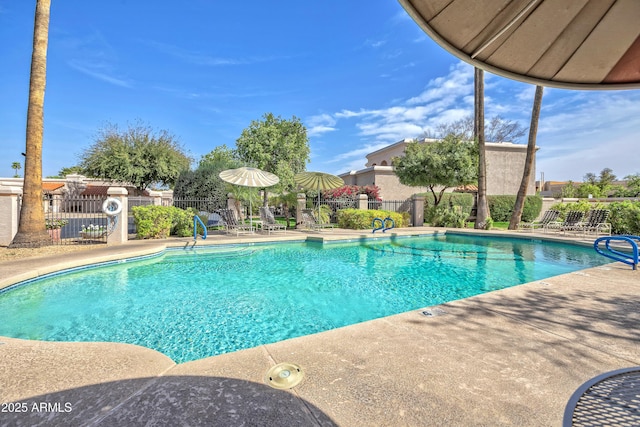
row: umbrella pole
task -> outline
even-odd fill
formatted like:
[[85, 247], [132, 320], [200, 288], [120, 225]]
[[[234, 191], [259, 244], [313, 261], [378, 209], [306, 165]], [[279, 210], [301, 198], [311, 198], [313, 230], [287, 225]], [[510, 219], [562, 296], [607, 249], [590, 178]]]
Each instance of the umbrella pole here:
[[320, 194], [320, 185], [318, 185], [318, 212], [317, 219], [321, 224], [320, 207], [320, 199], [321, 201]]

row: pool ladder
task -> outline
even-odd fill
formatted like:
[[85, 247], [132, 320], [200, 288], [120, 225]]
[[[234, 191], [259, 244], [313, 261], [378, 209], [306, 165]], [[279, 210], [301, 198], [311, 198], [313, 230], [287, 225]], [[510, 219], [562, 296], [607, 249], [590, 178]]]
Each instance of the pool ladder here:
[[207, 230], [206, 226], [200, 218], [199, 216], [195, 215], [194, 218], [194, 241], [198, 240], [197, 239], [197, 226], [199, 225], [202, 227], [203, 231], [202, 238], [203, 240], [207, 238]]
[[[382, 230], [383, 233], [390, 229], [394, 228], [395, 226], [395, 222], [392, 218], [388, 217], [384, 218], [385, 219], [377, 218], [377, 217], [373, 219], [372, 224], [372, 229], [373, 227], [372, 233], [374, 233], [379, 230]], [[386, 226], [388, 221], [392, 222], [391, 223], [391, 227]], [[378, 222], [380, 226], [376, 226], [376, 222]]]
[[[639, 263], [639, 252], [638, 243], [640, 243], [640, 236], [624, 235], [619, 236], [607, 236], [599, 238], [594, 241], [594, 248], [596, 252], [604, 256], [612, 259], [632, 266], [633, 271], [637, 269]], [[631, 247], [631, 254], [627, 253], [611, 248], [610, 244], [612, 241], [617, 242], [628, 243]], [[599, 245], [604, 242], [604, 249]]]

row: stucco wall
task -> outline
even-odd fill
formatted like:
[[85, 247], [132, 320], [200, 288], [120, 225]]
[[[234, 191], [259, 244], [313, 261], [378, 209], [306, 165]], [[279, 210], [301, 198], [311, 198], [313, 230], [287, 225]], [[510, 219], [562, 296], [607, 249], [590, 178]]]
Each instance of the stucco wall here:
[[[366, 169], [361, 170], [341, 175], [347, 184], [356, 185], [369, 185], [374, 183], [381, 189], [381, 197], [388, 200], [393, 199], [403, 199], [417, 193], [428, 191], [426, 187], [410, 187], [402, 185], [393, 172], [392, 166], [380, 166], [384, 161], [390, 165], [393, 158], [404, 155], [405, 148], [412, 140], [405, 139], [396, 143], [367, 155]], [[526, 157], [526, 145], [507, 143], [486, 143], [487, 167], [487, 195], [516, 195], [519, 188]], [[535, 158], [534, 167], [529, 181], [528, 194], [535, 195]], [[420, 141], [424, 143], [436, 142], [430, 138]]]
[[[516, 195], [519, 189], [524, 169], [524, 165], [526, 157], [526, 146], [522, 145], [512, 145], [501, 147], [500, 144], [492, 144], [486, 149], [487, 172], [487, 194], [492, 195]], [[535, 195], [535, 160], [534, 158], [533, 172], [530, 176], [527, 195]]]
[[372, 185], [377, 185], [380, 189], [380, 197], [384, 200], [403, 200], [408, 198], [417, 193], [428, 192], [428, 187], [413, 187], [402, 185], [393, 171], [393, 167], [387, 166], [374, 166], [362, 170], [340, 175], [347, 185], [357, 185], [361, 186]]

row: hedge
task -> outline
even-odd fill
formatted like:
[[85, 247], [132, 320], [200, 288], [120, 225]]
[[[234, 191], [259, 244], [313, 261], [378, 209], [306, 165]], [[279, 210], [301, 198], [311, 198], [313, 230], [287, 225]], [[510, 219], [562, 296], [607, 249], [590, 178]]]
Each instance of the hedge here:
[[611, 212], [607, 222], [611, 223], [612, 234], [619, 235], [640, 235], [640, 201], [634, 201], [613, 202], [608, 204], [598, 203], [592, 203], [585, 200], [576, 202], [564, 203], [557, 203], [551, 206], [551, 209], [559, 210], [561, 213], [560, 217], [562, 220], [569, 210], [577, 210], [585, 212], [591, 209], [606, 209]]
[[[136, 235], [138, 239], [160, 239], [169, 237], [169, 235], [175, 235], [181, 237], [187, 237], [193, 234], [193, 218], [198, 212], [193, 208], [182, 209], [171, 206], [164, 206], [150, 205], [132, 207], [132, 211], [136, 228]], [[202, 220], [206, 225], [206, 217]]]
[[[486, 196], [491, 218], [495, 222], [509, 222], [515, 205], [516, 196], [510, 195], [495, 195], [491, 196]], [[536, 219], [539, 215], [542, 208], [542, 198], [539, 196], [526, 196], [521, 219], [522, 222], [530, 222]]]
[[612, 234], [640, 235], [640, 202], [622, 201], [624, 202], [614, 202], [609, 204], [608, 208], [610, 211], [609, 221], [612, 226]]
[[372, 223], [375, 218], [385, 219], [385, 218], [390, 217], [394, 222], [396, 227], [405, 227], [408, 223], [408, 213], [400, 213], [383, 210], [369, 210], [347, 209], [338, 211], [338, 224], [340, 228], [353, 229], [365, 229], [372, 228]]

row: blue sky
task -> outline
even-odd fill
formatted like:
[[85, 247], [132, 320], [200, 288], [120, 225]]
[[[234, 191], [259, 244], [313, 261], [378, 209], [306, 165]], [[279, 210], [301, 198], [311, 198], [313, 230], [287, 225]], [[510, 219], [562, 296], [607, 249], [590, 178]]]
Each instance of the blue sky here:
[[[395, 0], [326, 0], [321, 2], [281, 1], [216, 2], [197, 0], [179, 3], [165, 0], [53, 1], [50, 22], [43, 155], [43, 176], [54, 175], [63, 167], [73, 165], [107, 122], [123, 128], [139, 119], [157, 129], [171, 131], [195, 161], [218, 145], [234, 146], [243, 129], [269, 111], [284, 118], [299, 117], [308, 129], [311, 151], [309, 169], [337, 173], [364, 168], [366, 154], [403, 138], [418, 137], [439, 123], [452, 122], [473, 112], [473, 69], [445, 51], [426, 36]], [[581, 180], [585, 173], [611, 168], [618, 177], [640, 172], [640, 91], [591, 92], [545, 89], [538, 136], [537, 179], [543, 171], [546, 180]], [[0, 176], [13, 176], [12, 161], [23, 162], [28, 87], [35, 1], [0, 0], [0, 61], [3, 70], [0, 80]], [[528, 126], [535, 87], [485, 73], [486, 117], [500, 115]]]

